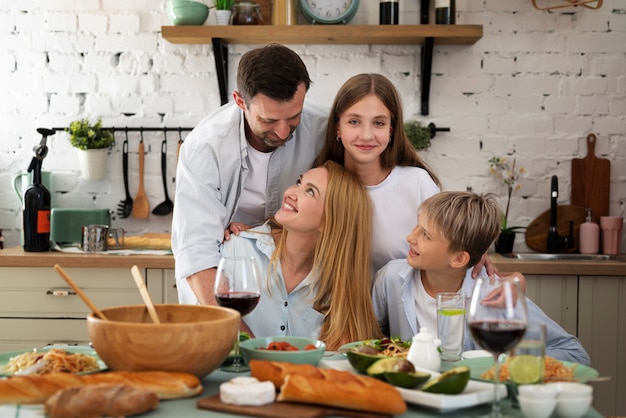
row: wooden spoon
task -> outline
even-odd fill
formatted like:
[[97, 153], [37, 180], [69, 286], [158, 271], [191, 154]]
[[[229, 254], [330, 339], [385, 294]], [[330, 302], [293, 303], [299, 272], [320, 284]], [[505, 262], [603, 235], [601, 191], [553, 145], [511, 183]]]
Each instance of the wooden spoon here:
[[150, 212], [149, 202], [145, 193], [144, 188], [144, 157], [145, 150], [143, 141], [143, 137], [139, 144], [139, 172], [138, 170], [139, 178], [139, 185], [138, 189], [137, 194], [134, 201], [132, 209], [132, 213], [133, 217], [143, 219], [148, 219]]
[[153, 322], [158, 325], [160, 322], [153, 303], [144, 282], [144, 280], [137, 266], [133, 265], [131, 268], [131, 273], [139, 290], [144, 302], [146, 305], [150, 316]]
[[106, 316], [99, 310], [77, 285], [58, 264], [55, 264], [54, 267], [57, 272], [73, 289], [92, 311], [95, 315], [104, 320], [107, 320]]

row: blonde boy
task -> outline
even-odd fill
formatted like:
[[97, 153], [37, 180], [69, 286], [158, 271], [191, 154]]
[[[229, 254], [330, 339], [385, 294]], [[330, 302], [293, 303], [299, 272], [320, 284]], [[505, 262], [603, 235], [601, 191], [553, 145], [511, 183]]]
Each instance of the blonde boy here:
[[[418, 223], [407, 237], [410, 247], [407, 259], [391, 261], [378, 272], [373, 289], [373, 299], [376, 316], [385, 335], [411, 339], [422, 326], [432, 331], [436, 330], [436, 294], [442, 292], [458, 292], [470, 298], [474, 284], [471, 274], [471, 268], [489, 248], [499, 234], [501, 214], [496, 196], [492, 194], [480, 195], [468, 192], [441, 192], [423, 202], [418, 212]], [[547, 316], [536, 304], [527, 299], [529, 320], [545, 323], [547, 328], [547, 354], [558, 359], [589, 365], [590, 360], [580, 342]], [[466, 329], [463, 345], [465, 351], [479, 348], [472, 339], [470, 332]]]

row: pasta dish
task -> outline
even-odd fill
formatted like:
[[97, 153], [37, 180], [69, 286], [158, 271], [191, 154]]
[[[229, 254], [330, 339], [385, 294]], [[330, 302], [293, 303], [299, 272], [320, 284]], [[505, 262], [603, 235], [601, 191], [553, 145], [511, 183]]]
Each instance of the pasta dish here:
[[55, 372], [73, 373], [73, 374], [100, 370], [100, 367], [96, 358], [88, 355], [77, 353], [71, 353], [61, 349], [54, 348], [49, 350], [39, 352], [35, 350], [18, 355], [10, 358], [7, 364], [2, 367], [2, 372], [9, 374], [19, 374], [27, 369], [27, 374], [40, 375]]
[[[545, 356], [544, 382], [569, 381], [574, 380], [574, 374], [576, 365], [569, 367], [565, 365], [560, 361], [550, 356]], [[500, 368], [500, 381], [505, 382], [510, 380], [509, 367], [509, 361], [511, 357], [507, 357], [506, 361]], [[494, 380], [494, 368], [492, 367], [480, 376], [482, 378], [488, 380]]]

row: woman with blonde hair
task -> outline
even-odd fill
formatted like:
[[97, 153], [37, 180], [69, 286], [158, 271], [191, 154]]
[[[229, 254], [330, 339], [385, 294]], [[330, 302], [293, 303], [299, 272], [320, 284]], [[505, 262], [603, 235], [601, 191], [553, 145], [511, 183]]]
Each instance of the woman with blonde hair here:
[[344, 343], [382, 337], [373, 309], [371, 299], [371, 206], [368, 194], [354, 174], [334, 162], [330, 161], [301, 175], [296, 184], [287, 189], [283, 196], [283, 203], [272, 221], [233, 236], [223, 244], [222, 256], [255, 256], [262, 272], [268, 272], [260, 300], [255, 310], [243, 318], [246, 327], [255, 337], [288, 335], [318, 338], [326, 342], [328, 350], [335, 350]]

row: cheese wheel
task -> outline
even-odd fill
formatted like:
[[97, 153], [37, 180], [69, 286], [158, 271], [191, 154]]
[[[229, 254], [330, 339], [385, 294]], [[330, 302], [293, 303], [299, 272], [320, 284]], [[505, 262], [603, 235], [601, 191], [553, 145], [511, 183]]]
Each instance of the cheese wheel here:
[[253, 377], [238, 377], [220, 385], [220, 400], [224, 403], [238, 405], [259, 406], [268, 404], [274, 402], [276, 395], [276, 390], [274, 384], [268, 381], [262, 382]]

